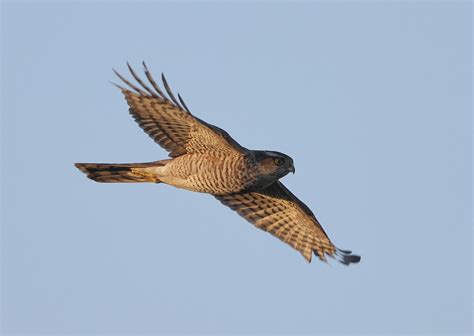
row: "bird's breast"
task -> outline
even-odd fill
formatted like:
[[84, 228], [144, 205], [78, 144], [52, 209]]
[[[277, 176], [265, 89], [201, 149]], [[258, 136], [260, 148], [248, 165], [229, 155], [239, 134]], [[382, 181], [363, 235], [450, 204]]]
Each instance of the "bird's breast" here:
[[241, 191], [251, 184], [255, 178], [256, 173], [252, 166], [243, 155], [233, 155], [218, 153], [207, 153], [205, 154], [185, 154], [170, 161], [166, 166], [163, 172], [164, 176], [160, 176], [160, 180], [176, 187], [194, 191], [208, 193], [216, 195], [227, 194]]

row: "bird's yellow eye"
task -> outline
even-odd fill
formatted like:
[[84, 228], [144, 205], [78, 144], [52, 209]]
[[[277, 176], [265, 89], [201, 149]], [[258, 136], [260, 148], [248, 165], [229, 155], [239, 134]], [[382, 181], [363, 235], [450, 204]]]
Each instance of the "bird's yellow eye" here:
[[282, 158], [274, 158], [274, 163], [278, 166], [280, 166], [284, 164], [285, 160]]

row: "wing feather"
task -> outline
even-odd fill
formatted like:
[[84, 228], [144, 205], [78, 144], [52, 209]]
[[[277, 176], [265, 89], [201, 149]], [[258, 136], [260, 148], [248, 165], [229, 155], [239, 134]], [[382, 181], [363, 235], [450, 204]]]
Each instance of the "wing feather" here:
[[124, 88], [117, 85], [122, 91], [130, 108], [129, 112], [142, 129], [157, 143], [169, 152], [172, 158], [187, 153], [203, 153], [214, 151], [229, 153], [245, 153], [246, 149], [241, 146], [224, 131], [193, 116], [189, 111], [182, 98], [178, 95], [179, 101], [174, 95], [166, 79], [162, 73], [162, 80], [167, 96], [161, 89], [152, 76], [145, 63], [143, 62], [144, 73], [151, 87], [141, 79], [127, 62], [127, 67], [137, 84], [133, 83], [114, 70], [118, 78], [129, 87]]
[[268, 187], [261, 190], [216, 196], [217, 199], [259, 228], [270, 233], [300, 252], [309, 263], [313, 253], [322, 260], [326, 261], [326, 255], [333, 257], [345, 264], [356, 263], [360, 261], [360, 256], [354, 255], [349, 251], [341, 250], [335, 247], [310, 209], [287, 189], [281, 182], [278, 181]]

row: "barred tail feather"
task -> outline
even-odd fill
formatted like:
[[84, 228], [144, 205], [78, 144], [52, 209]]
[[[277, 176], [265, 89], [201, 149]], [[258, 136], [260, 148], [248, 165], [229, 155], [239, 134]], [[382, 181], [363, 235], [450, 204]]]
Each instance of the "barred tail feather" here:
[[77, 163], [74, 165], [91, 179], [98, 182], [112, 183], [135, 182], [140, 182], [159, 183], [160, 181], [151, 168], [164, 165], [158, 161], [157, 162], [128, 164], [113, 164], [91, 163]]

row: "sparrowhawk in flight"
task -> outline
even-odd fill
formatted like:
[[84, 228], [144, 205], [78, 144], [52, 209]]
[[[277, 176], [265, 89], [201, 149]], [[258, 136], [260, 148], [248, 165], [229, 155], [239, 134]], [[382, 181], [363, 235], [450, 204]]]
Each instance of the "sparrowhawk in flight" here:
[[165, 93], [159, 86], [143, 62], [144, 72], [147, 82], [140, 78], [127, 63], [130, 73], [137, 83], [133, 83], [115, 72], [126, 87], [119, 86], [129, 106], [129, 112], [141, 128], [158, 144], [169, 152], [169, 159], [145, 163], [119, 164], [89, 163], [75, 163], [76, 167], [86, 174], [89, 178], [98, 182], [140, 182], [163, 183], [187, 190], [210, 194], [260, 229], [270, 233], [300, 252], [309, 263], [313, 253], [325, 262], [327, 255], [347, 265], [361, 261], [359, 256], [350, 251], [338, 249], [330, 240], [311, 210], [282, 184], [279, 180], [290, 172], [295, 172], [293, 158], [280, 152], [263, 150], [250, 150], [240, 145], [225, 131], [200, 119], [192, 114], [179, 94], [177, 99], [162, 74], [162, 80]]

